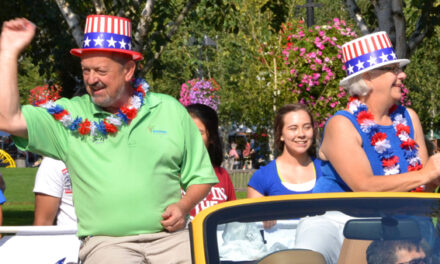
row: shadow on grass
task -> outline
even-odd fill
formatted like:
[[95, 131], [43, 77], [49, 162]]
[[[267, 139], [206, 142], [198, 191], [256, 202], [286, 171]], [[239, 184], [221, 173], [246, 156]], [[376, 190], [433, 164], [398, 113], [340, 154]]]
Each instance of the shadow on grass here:
[[32, 225], [34, 216], [34, 211], [32, 210], [10, 210], [4, 209], [3, 212], [3, 225], [6, 226], [15, 226]]

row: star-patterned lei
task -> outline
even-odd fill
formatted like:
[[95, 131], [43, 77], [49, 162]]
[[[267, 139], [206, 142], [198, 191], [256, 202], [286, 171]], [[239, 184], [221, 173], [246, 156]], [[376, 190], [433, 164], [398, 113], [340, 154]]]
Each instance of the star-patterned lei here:
[[95, 121], [90, 121], [86, 118], [78, 117], [73, 118], [69, 112], [52, 100], [47, 99], [39, 100], [33, 103], [33, 105], [45, 108], [53, 117], [55, 119], [59, 121], [74, 134], [78, 134], [82, 136], [86, 136], [90, 135], [95, 138], [100, 137], [105, 137], [108, 135], [115, 135], [123, 125], [129, 124], [131, 120], [135, 118], [139, 110], [144, 103], [144, 99], [150, 88], [147, 82], [143, 79], [137, 78], [139, 79], [133, 79], [132, 84], [134, 90], [134, 94], [129, 100], [128, 104], [121, 107], [116, 114], [112, 114], [103, 120]]
[[[350, 97], [347, 107], [356, 118], [362, 132], [368, 135], [370, 139], [370, 143], [378, 154], [382, 164], [385, 175], [390, 175], [399, 174], [400, 172], [399, 158], [394, 153], [386, 134], [379, 131], [379, 126], [374, 121], [374, 117], [371, 112], [368, 111], [368, 107], [356, 97]], [[410, 136], [410, 127], [408, 126], [406, 118], [400, 113], [396, 112], [397, 105], [393, 105], [389, 111], [390, 117], [391, 118], [396, 135], [401, 140], [401, 147], [404, 153], [405, 158], [408, 163], [408, 171], [413, 171], [420, 170], [422, 167], [421, 161], [418, 154], [418, 145]], [[412, 191], [424, 191], [424, 186], [421, 186]]]

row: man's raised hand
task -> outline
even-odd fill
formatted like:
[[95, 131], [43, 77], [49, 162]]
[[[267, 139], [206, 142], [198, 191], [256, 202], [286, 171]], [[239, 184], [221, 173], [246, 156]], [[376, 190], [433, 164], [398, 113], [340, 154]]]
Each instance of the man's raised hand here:
[[33, 23], [28, 20], [24, 18], [15, 18], [17, 19], [10, 20], [3, 23], [2, 30], [0, 37], [0, 54], [3, 56], [13, 56], [18, 57], [21, 52], [30, 44], [35, 34], [36, 27]]

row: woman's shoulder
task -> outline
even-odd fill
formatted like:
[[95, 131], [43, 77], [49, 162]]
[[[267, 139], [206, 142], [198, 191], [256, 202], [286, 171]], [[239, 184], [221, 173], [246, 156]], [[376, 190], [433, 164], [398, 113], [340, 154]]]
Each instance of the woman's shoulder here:
[[346, 110], [340, 110], [333, 114], [327, 121], [327, 123], [334, 122], [345, 122], [355, 120], [356, 118], [352, 113]]
[[253, 175], [266, 175], [270, 173], [272, 174], [272, 173], [276, 171], [276, 159], [273, 160], [269, 162], [269, 163], [265, 165], [260, 167], [257, 171], [255, 171]]
[[275, 159], [270, 162], [264, 166], [261, 166], [251, 177], [249, 181], [248, 185], [255, 189], [262, 194], [266, 195], [266, 192], [275, 181], [275, 177], [277, 177], [276, 165], [276, 161]]
[[348, 111], [342, 110], [340, 111], [339, 111], [335, 114], [327, 121], [324, 129], [324, 133], [328, 132], [329, 130], [334, 131], [337, 133], [341, 133], [339, 132], [344, 131], [355, 129], [357, 129], [356, 125], [357, 127], [356, 117]]

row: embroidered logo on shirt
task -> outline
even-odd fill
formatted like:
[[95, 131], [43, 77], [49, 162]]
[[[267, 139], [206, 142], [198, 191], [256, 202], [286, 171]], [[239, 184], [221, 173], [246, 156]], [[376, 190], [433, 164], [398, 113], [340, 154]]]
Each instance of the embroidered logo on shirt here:
[[150, 133], [157, 134], [166, 134], [169, 133], [165, 130], [159, 129], [154, 129], [154, 127], [152, 126], [148, 126], [148, 130]]
[[152, 132], [152, 133], [157, 134], [167, 134], [167, 131], [163, 130], [157, 130], [153, 129]]

